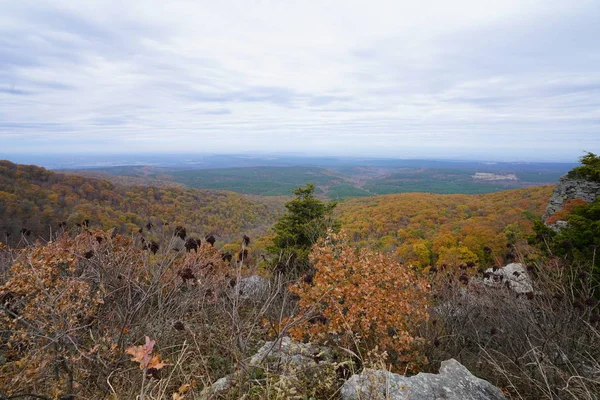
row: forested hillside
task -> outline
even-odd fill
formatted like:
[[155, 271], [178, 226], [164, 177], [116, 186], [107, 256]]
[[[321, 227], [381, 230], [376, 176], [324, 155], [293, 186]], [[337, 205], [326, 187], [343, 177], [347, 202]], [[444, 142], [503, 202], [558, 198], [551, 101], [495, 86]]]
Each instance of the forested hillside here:
[[[256, 236], [266, 233], [282, 210], [283, 198], [254, 196], [250, 198], [233, 192], [160, 187], [140, 185], [121, 185], [103, 180], [56, 173], [34, 166], [17, 165], [3, 160], [0, 164], [0, 204], [2, 239], [11, 242], [19, 239], [21, 230], [30, 231], [32, 237], [48, 237], [50, 230], [58, 231], [60, 222], [66, 222], [66, 229], [73, 229], [88, 220], [92, 227], [106, 229], [115, 228], [122, 233], [134, 232], [150, 223], [155, 227], [168, 229], [180, 224], [186, 227], [191, 235], [213, 234], [225, 242], [246, 233]], [[343, 228], [356, 242], [385, 251], [393, 251], [405, 262], [415, 263], [423, 266], [469, 262], [489, 263], [501, 260], [508, 253], [506, 245], [531, 232], [532, 224], [527, 215], [542, 216], [553, 186], [540, 186], [480, 195], [443, 195], [423, 193], [411, 193], [352, 199], [339, 204], [337, 211]]]
[[9, 243], [18, 240], [21, 232], [32, 238], [40, 236], [47, 238], [51, 229], [57, 231], [61, 222], [66, 222], [66, 229], [74, 229], [88, 221], [90, 226], [105, 229], [116, 228], [118, 232], [129, 233], [145, 227], [149, 223], [160, 229], [181, 225], [187, 228], [189, 234], [205, 235], [212, 234], [225, 241], [246, 233], [255, 235], [262, 232], [272, 224], [280, 208], [275, 201], [263, 204], [239, 194], [222, 191], [116, 185], [107, 181], [52, 172], [40, 167], [13, 164], [7, 161], [0, 161], [0, 207], [2, 240], [5, 241], [8, 233]]
[[343, 227], [359, 243], [375, 247], [380, 250], [396, 252], [404, 262], [416, 263], [421, 266], [475, 262], [485, 263], [500, 262], [510, 252], [506, 245], [532, 233], [533, 222], [527, 216], [540, 217], [543, 213], [554, 186], [539, 186], [495, 193], [475, 195], [442, 195], [423, 193], [411, 193], [355, 199], [339, 204], [337, 211]]

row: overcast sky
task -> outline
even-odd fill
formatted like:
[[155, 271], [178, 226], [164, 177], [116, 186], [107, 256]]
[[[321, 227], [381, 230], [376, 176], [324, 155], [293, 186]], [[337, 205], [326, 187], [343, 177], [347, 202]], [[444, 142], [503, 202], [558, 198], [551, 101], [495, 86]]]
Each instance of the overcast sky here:
[[316, 154], [410, 157], [435, 157], [519, 160], [551, 160], [574, 161], [586, 151], [600, 152], [600, 1], [576, 1], [398, 0], [394, 1], [258, 0], [230, 1], [80, 0], [50, 1], [0, 0], [0, 153], [43, 152], [293, 152]]

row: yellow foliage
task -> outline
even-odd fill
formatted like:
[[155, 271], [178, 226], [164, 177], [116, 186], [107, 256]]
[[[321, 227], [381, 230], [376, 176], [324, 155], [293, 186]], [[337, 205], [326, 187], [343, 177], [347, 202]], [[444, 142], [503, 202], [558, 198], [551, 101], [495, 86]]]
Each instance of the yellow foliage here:
[[533, 233], [533, 223], [525, 216], [525, 212], [541, 216], [544, 212], [553, 188], [552, 186], [540, 186], [494, 193], [477, 195], [447, 195], [420, 193], [409, 193], [354, 199], [341, 203], [336, 210], [337, 215], [350, 237], [361, 240], [359, 244], [381, 249], [394, 250], [401, 261], [423, 267], [429, 264], [439, 264], [461, 262], [477, 262], [482, 266], [493, 261], [485, 251], [491, 249], [495, 257], [501, 257], [507, 250], [509, 239], [505, 230], [508, 225], [518, 227], [518, 235], [511, 235], [511, 239], [522, 240], [523, 235]]
[[444, 247], [439, 250], [439, 254], [438, 265], [444, 265], [456, 267], [462, 264], [475, 263], [478, 259], [477, 255], [464, 246], [457, 246], [449, 248]]

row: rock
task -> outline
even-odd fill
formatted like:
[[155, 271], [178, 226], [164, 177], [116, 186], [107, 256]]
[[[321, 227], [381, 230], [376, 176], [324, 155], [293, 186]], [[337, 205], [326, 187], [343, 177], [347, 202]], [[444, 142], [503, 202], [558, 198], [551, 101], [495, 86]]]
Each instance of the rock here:
[[204, 387], [199, 396], [200, 400], [209, 400], [217, 398], [222, 395], [226, 394], [228, 391], [232, 390], [241, 376], [241, 370], [236, 372], [228, 375], [219, 379], [209, 386]]
[[489, 278], [487, 277], [483, 279], [484, 285], [492, 287], [499, 288], [503, 286], [507, 286], [517, 293], [528, 293], [533, 291], [531, 280], [529, 276], [521, 263], [512, 263], [494, 271], [491, 267], [485, 271], [485, 275], [489, 274]]
[[352, 376], [341, 388], [341, 400], [377, 399], [400, 400], [484, 400], [506, 399], [501, 390], [484, 380], [474, 376], [461, 364], [453, 359], [441, 362], [440, 374], [421, 373], [411, 377], [406, 377], [383, 370], [365, 369], [361, 374]]
[[218, 379], [210, 388], [210, 394], [215, 394], [220, 393], [228, 389], [232, 386], [234, 379], [234, 374], [232, 374], [225, 377]]
[[[570, 200], [579, 199], [589, 202], [593, 202], [600, 194], [600, 182], [596, 182], [583, 179], [573, 179], [565, 175], [558, 180], [546, 210], [546, 214], [541, 218], [544, 222], [558, 211], [562, 209], [565, 203]], [[548, 225], [555, 229], [559, 228], [553, 225]]]
[[237, 283], [236, 287], [241, 297], [245, 299], [261, 299], [265, 297], [269, 293], [270, 289], [270, 282], [266, 279], [260, 276], [256, 275], [251, 276], [242, 278]]
[[250, 360], [249, 365], [261, 365], [269, 367], [270, 370], [274, 370], [274, 366], [278, 366], [283, 365], [295, 367], [300, 366], [315, 366], [318, 362], [327, 361], [331, 361], [332, 355], [329, 348], [308, 343], [308, 344], [297, 342], [288, 337], [284, 337], [276, 341], [266, 342]]
[[[297, 374], [309, 370], [318, 372], [320, 368], [330, 366], [333, 362], [333, 358], [332, 350], [327, 347], [296, 342], [288, 337], [284, 337], [275, 341], [266, 342], [248, 362], [245, 367], [246, 371], [250, 373], [254, 371], [266, 371], [284, 376], [288, 376], [290, 380], [294, 380]], [[244, 372], [241, 370], [218, 380], [210, 386], [204, 388], [200, 395], [200, 399], [213, 399], [229, 391], [243, 378]]]

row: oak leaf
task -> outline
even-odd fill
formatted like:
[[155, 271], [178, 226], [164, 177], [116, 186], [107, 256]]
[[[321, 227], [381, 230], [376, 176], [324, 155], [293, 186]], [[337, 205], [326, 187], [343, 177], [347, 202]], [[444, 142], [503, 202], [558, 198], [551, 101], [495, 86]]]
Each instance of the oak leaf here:
[[133, 346], [126, 349], [126, 353], [132, 355], [132, 359], [130, 360], [140, 364], [140, 369], [147, 369], [149, 364], [151, 360], [151, 354], [155, 345], [156, 341], [150, 339], [147, 335], [145, 338], [145, 344], [140, 346]]

